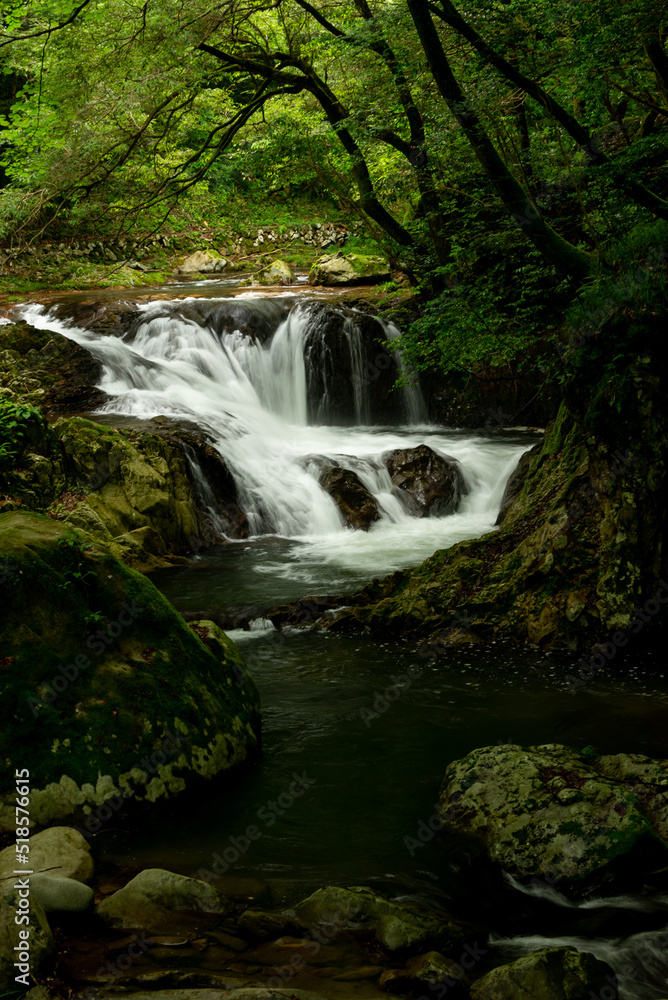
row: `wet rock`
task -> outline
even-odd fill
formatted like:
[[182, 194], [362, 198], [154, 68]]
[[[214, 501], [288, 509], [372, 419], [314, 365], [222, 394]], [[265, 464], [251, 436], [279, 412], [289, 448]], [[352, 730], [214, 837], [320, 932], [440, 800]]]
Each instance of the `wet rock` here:
[[261, 987], [244, 987], [237, 989], [229, 990], [223, 994], [224, 1000], [326, 1000], [321, 994], [309, 991], [288, 988], [284, 989], [269, 989]]
[[456, 511], [462, 497], [467, 491], [459, 463], [452, 459], [447, 459], [439, 455], [426, 445], [421, 445], [415, 448], [396, 450], [385, 455], [384, 460], [389, 472], [393, 485], [408, 499], [418, 516], [443, 516]]
[[[76, 829], [64, 826], [54, 826], [28, 838], [30, 867], [33, 872], [43, 872], [54, 877], [86, 883], [92, 878], [94, 870], [90, 844]], [[0, 880], [11, 878], [16, 865], [16, 852], [14, 847], [9, 847], [0, 853]]]
[[244, 962], [261, 966], [282, 967], [327, 966], [333, 963], [341, 964], [351, 951], [349, 947], [322, 943], [312, 938], [299, 938], [285, 936], [275, 940], [262, 944], [243, 955]]
[[203, 274], [218, 273], [224, 271], [227, 265], [227, 261], [223, 258], [208, 251], [197, 251], [188, 257], [174, 270], [174, 274], [179, 276], [195, 274]]
[[[126, 1000], [221, 1000], [221, 989], [191, 988], [193, 989], [162, 989], [132, 992], [124, 992], [123, 995]], [[96, 991], [96, 1000], [117, 1000], [118, 992], [106, 992], [101, 989]], [[156, 974], [151, 974], [145, 978], [151, 981], [157, 978]]]
[[440, 797], [440, 814], [446, 828], [477, 839], [490, 859], [515, 876], [549, 878], [550, 884], [563, 883], [573, 887], [610, 878], [621, 862], [638, 858], [640, 852], [646, 852], [647, 864], [665, 849], [657, 838], [633, 791], [599, 773], [578, 752], [557, 744], [525, 748], [515, 745], [479, 748], [446, 769]]
[[[75, 527], [79, 527], [108, 543], [118, 538], [119, 554], [128, 559], [136, 559], [139, 568], [152, 562], [159, 564], [166, 550], [185, 551], [212, 537], [210, 526], [205, 525], [186, 455], [179, 442], [157, 433], [117, 429], [79, 417], [61, 419], [53, 426], [62, 447], [67, 475], [81, 487], [83, 496], [73, 492], [71, 503], [55, 500], [50, 512]], [[150, 534], [140, 537], [130, 534], [141, 528], [150, 528], [160, 536], [163, 546]]]
[[[23, 746], [23, 764], [36, 776], [31, 792], [31, 820], [38, 826], [51, 826], [66, 819], [81, 825], [81, 834], [91, 834], [121, 810], [181, 793], [195, 779], [209, 779], [242, 762], [257, 745], [260, 701], [237, 648], [223, 633], [206, 629], [211, 648], [193, 632], [149, 580], [120, 563], [104, 546], [67, 525], [33, 513], [1, 513], [0, 518], [0, 548], [14, 584], [3, 592], [0, 641], [5, 668], [0, 674], [0, 694], [7, 718], [0, 732], [0, 754], [7, 759], [20, 739]], [[8, 769], [0, 779], [0, 829], [14, 829], [15, 784]]]
[[251, 279], [256, 284], [265, 286], [282, 285], [288, 285], [292, 284], [294, 279], [292, 270], [288, 264], [284, 261], [279, 259], [274, 261]]
[[592, 763], [594, 770], [604, 777], [629, 790], [637, 799], [657, 835], [664, 843], [668, 844], [668, 760], [657, 760], [638, 754], [599, 755]]
[[310, 303], [302, 308], [308, 315], [308, 329], [304, 342], [310, 422], [340, 425], [363, 424], [384, 422], [396, 423], [398, 413], [403, 413], [403, 396], [394, 387], [398, 372], [396, 359], [386, 346], [387, 330], [381, 321], [358, 308], [354, 309], [340, 304], [334, 306], [328, 303]]
[[428, 946], [451, 947], [460, 943], [466, 938], [458, 926], [385, 899], [365, 887], [353, 887], [349, 888], [327, 887], [317, 891], [294, 907], [294, 913], [309, 926], [322, 931], [329, 941], [344, 932], [373, 932], [381, 945], [391, 952]]
[[230, 914], [233, 908], [229, 900], [202, 881], [159, 869], [148, 869], [141, 872], [124, 887], [100, 903], [97, 908], [96, 913], [107, 925], [116, 929], [127, 930], [139, 929], [159, 932], [171, 930], [185, 915], [218, 915], [222, 918]]
[[256, 940], [272, 940], [288, 935], [301, 935], [305, 929], [305, 925], [295, 919], [282, 914], [256, 910], [246, 910], [238, 919], [238, 927], [241, 932]]
[[586, 952], [579, 952], [570, 948], [550, 948], [532, 953], [510, 964], [498, 967], [475, 982], [470, 991], [471, 1000], [545, 1000], [589, 1000], [593, 997], [617, 996], [616, 979], [610, 966]]
[[403, 994], [419, 991], [423, 993], [432, 990], [445, 989], [450, 997], [463, 999], [468, 997], [469, 978], [460, 964], [434, 951], [411, 958], [403, 969], [393, 969], [383, 972], [378, 984], [387, 991]]
[[[55, 960], [55, 943], [43, 909], [38, 901], [30, 899], [27, 923], [17, 924], [15, 918], [26, 901], [19, 896], [20, 889], [11, 888], [0, 895], [0, 989], [15, 991], [22, 985], [26, 988], [34, 984], [33, 980], [49, 973]], [[15, 951], [26, 944], [26, 941], [30, 942], [26, 957], [27, 961], [23, 962], [24, 951]], [[16, 981], [16, 975], [24, 977], [20, 983]], [[20, 964], [19, 969], [13, 964], [18, 960]]]
[[108, 399], [107, 394], [95, 386], [101, 375], [101, 365], [89, 352], [72, 341], [51, 331], [39, 330], [24, 322], [0, 326], [0, 369], [3, 387], [11, 396], [32, 399], [49, 412], [56, 412], [94, 409]]
[[334, 969], [331, 978], [337, 981], [346, 982], [352, 982], [377, 979], [383, 971], [383, 966], [373, 965], [375, 966], [361, 966], [340, 972]]
[[347, 254], [338, 252], [321, 256], [314, 264], [309, 273], [309, 283], [313, 285], [337, 286], [346, 285], [367, 284], [385, 281], [390, 278], [390, 270], [386, 262], [379, 258], [357, 254]]
[[508, 511], [513, 503], [520, 494], [526, 479], [531, 463], [535, 456], [541, 451], [541, 444], [536, 444], [535, 446], [524, 453], [519, 460], [518, 464], [508, 480], [504, 492], [499, 513], [497, 517], [496, 524], [498, 525], [502, 524]]
[[380, 517], [375, 499], [353, 471], [337, 467], [332, 467], [321, 475], [319, 481], [321, 486], [332, 498], [336, 504], [347, 526], [355, 529], [367, 531]]
[[45, 913], [54, 912], [84, 912], [92, 906], [94, 898], [93, 889], [79, 881], [72, 878], [65, 878], [42, 873], [38, 873], [30, 876], [30, 888], [31, 900], [36, 899], [41, 905]]

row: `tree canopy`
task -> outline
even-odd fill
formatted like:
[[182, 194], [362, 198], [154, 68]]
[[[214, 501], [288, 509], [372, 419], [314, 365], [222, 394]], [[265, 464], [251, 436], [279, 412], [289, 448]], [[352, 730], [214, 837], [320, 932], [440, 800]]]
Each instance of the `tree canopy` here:
[[[2, 87], [0, 224], [6, 233], [37, 231], [58, 217], [76, 225], [97, 217], [129, 229], [140, 211], [169, 212], [178, 200], [198, 192], [224, 192], [250, 183], [263, 190], [309, 188], [362, 217], [395, 257], [453, 274], [459, 268], [462, 222], [529, 242], [547, 265], [579, 282], [606, 264], [605, 239], [609, 233], [667, 217], [665, 157], [668, 116], [668, 14], [652, 1], [568, 0], [292, 0], [82, 0], [17, 0], [3, 6], [0, 57]], [[552, 205], [566, 206], [554, 220]]]

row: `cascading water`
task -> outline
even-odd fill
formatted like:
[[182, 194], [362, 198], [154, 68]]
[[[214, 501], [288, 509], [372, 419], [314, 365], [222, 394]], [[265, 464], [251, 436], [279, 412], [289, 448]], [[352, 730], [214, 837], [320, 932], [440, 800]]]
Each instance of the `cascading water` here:
[[[527, 440], [493, 441], [486, 437], [444, 433], [441, 429], [417, 424], [424, 413], [419, 391], [406, 386], [388, 406], [396, 414], [393, 429], [378, 425], [389, 404], [376, 402], [379, 372], [393, 365], [390, 385], [401, 366], [383, 344], [398, 335], [396, 328], [354, 311], [281, 297], [270, 301], [240, 296], [233, 300], [159, 301], [141, 307], [136, 323], [123, 337], [107, 336], [74, 326], [39, 306], [24, 307], [23, 317], [36, 326], [57, 331], [88, 349], [102, 364], [101, 388], [110, 395], [101, 412], [143, 418], [165, 415], [196, 421], [228, 464], [237, 485], [239, 502], [254, 534], [274, 534], [299, 541], [299, 562], [356, 565], [368, 576], [417, 562], [436, 548], [492, 529], [507, 477], [528, 445]], [[469, 491], [456, 514], [446, 517], [415, 518], [398, 499], [383, 459], [385, 452], [424, 444], [458, 462]], [[353, 471], [376, 499], [381, 518], [368, 534], [346, 529], [337, 505], [317, 482], [323, 463]], [[363, 334], [363, 323], [374, 327]]]

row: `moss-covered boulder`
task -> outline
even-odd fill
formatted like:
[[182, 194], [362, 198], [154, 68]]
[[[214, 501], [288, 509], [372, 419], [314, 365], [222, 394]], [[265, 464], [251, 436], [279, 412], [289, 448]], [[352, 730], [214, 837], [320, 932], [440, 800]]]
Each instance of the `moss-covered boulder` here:
[[284, 285], [289, 285], [293, 283], [294, 278], [292, 270], [288, 263], [280, 259], [272, 262], [270, 265], [263, 269], [252, 279], [253, 283], [265, 286]]
[[[447, 767], [440, 795], [440, 816], [445, 828], [478, 840], [489, 858], [514, 876], [544, 878], [551, 884], [564, 884], [575, 888], [607, 879], [625, 862], [638, 859], [642, 849], [649, 865], [666, 851], [634, 790], [602, 773], [575, 750], [556, 744], [526, 748], [514, 745], [494, 746], [476, 750]], [[606, 757], [607, 773], [611, 771], [610, 759]]]
[[0, 325], [0, 368], [1, 394], [7, 398], [26, 401], [38, 405], [48, 412], [84, 410], [93, 409], [108, 397], [103, 391], [96, 388], [101, 372], [101, 364], [84, 348], [63, 336], [48, 330], [39, 330], [24, 321]]
[[175, 268], [174, 274], [178, 276], [219, 273], [224, 271], [228, 263], [226, 259], [209, 251], [197, 251], [185, 259], [182, 263]]
[[316, 891], [311, 896], [297, 904], [289, 914], [296, 917], [308, 926], [317, 930], [331, 939], [347, 932], [373, 932], [379, 943], [389, 951], [396, 952], [433, 946], [443, 949], [461, 945], [467, 936], [460, 926], [384, 898], [366, 887], [352, 887], [346, 888], [330, 886]]
[[355, 629], [361, 625], [370, 631], [419, 636], [446, 643], [459, 630], [463, 612], [471, 635], [482, 640], [503, 635], [537, 644], [589, 645], [598, 638], [607, 641], [632, 624], [637, 603], [655, 599], [658, 579], [665, 570], [665, 547], [661, 542], [663, 527], [657, 504], [664, 482], [660, 474], [664, 466], [650, 467], [648, 452], [616, 449], [587, 435], [564, 404], [557, 419], [548, 429], [541, 447], [531, 453], [499, 530], [435, 553], [421, 565], [373, 583], [354, 596], [355, 607], [337, 617], [336, 629]]
[[97, 908], [97, 915], [109, 926], [120, 930], [174, 931], [184, 917], [190, 915], [216, 914], [222, 918], [231, 914], [234, 908], [230, 901], [205, 882], [161, 869], [146, 869], [138, 874], [124, 887], [102, 901]]
[[309, 283], [313, 285], [336, 286], [374, 283], [388, 280], [390, 276], [390, 269], [384, 260], [371, 256], [351, 253], [345, 254], [339, 250], [338, 252], [321, 256], [314, 264], [309, 273]]
[[[60, 419], [54, 426], [64, 452], [66, 471], [70, 479], [83, 486], [86, 495], [71, 498], [70, 509], [62, 510], [56, 502], [51, 511], [71, 525], [88, 531], [96, 537], [119, 545], [117, 555], [130, 554], [134, 536], [126, 538], [129, 533], [148, 528], [156, 533], [169, 550], [192, 549], [205, 535], [184, 451], [174, 442], [154, 433], [121, 431], [80, 417]], [[161, 556], [159, 543], [143, 534], [140, 548]]]
[[589, 1000], [596, 998], [617, 997], [617, 982], [612, 968], [589, 953], [577, 951], [573, 948], [549, 948], [535, 952], [518, 959], [512, 963], [498, 967], [476, 981], [471, 988], [470, 994], [471, 1000]]
[[[144, 572], [172, 564], [174, 555], [219, 540], [221, 530], [234, 537], [247, 534], [247, 521], [237, 502], [236, 486], [223, 460], [194, 428], [164, 419], [138, 422], [138, 426], [120, 429], [81, 417], [68, 417], [49, 424], [38, 408], [6, 403], [4, 407], [24, 412], [22, 440], [12, 462], [0, 463], [0, 508], [25, 506], [82, 529], [110, 546], [111, 551], [128, 564]], [[0, 419], [4, 404], [0, 401]]]
[[257, 744], [259, 700], [236, 646], [212, 623], [202, 623], [199, 632], [188, 626], [147, 579], [118, 561], [105, 546], [67, 525], [36, 514], [0, 513], [0, 550], [3, 554], [2, 601], [0, 608], [0, 689], [6, 722], [0, 735], [1, 755], [5, 766], [1, 782], [0, 828], [10, 829], [14, 822], [14, 778], [10, 766], [20, 745], [22, 766], [31, 770], [31, 818], [38, 827], [65, 820], [84, 823], [85, 830], [96, 829], [117, 810], [142, 799], [150, 802], [179, 793], [196, 777], [210, 779], [244, 760]]

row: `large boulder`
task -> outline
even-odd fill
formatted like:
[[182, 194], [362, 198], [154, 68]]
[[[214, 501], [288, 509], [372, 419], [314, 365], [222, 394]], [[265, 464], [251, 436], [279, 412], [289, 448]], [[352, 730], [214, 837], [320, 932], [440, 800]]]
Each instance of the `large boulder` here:
[[238, 505], [236, 486], [227, 465], [196, 427], [160, 418], [149, 421], [135, 421], [133, 426], [120, 429], [80, 417], [63, 418], [50, 426], [36, 408], [24, 422], [23, 452], [13, 468], [0, 469], [0, 498], [3, 492], [7, 503], [25, 505], [85, 531], [108, 544], [113, 553], [143, 573], [174, 563], [174, 554], [186, 552], [204, 544], [211, 544], [223, 534], [242, 538], [249, 532], [245, 515]]
[[[476, 750], [447, 767], [440, 795], [440, 816], [446, 828], [477, 839], [490, 859], [515, 876], [548, 879], [550, 884], [566, 884], [575, 888], [608, 879], [631, 852], [636, 858], [649, 845], [648, 863], [663, 851], [664, 845], [659, 840], [634, 791], [600, 772], [576, 751], [556, 743], [526, 749], [517, 745], [494, 746]], [[660, 792], [665, 798], [665, 785]]]
[[108, 396], [95, 386], [100, 379], [101, 364], [84, 348], [63, 336], [48, 330], [39, 330], [24, 321], [0, 325], [0, 372], [3, 396], [38, 404], [48, 411], [90, 410], [101, 404]]
[[379, 520], [380, 516], [375, 498], [363, 484], [355, 472], [335, 466], [323, 472], [319, 480], [321, 486], [333, 499], [342, 515], [345, 523], [348, 527], [368, 531], [372, 524]]
[[174, 274], [178, 276], [219, 273], [225, 270], [227, 266], [227, 260], [209, 251], [197, 251], [188, 257], [174, 270]]
[[121, 930], [143, 930], [155, 932], [174, 931], [180, 916], [217, 915], [222, 919], [233, 912], [233, 904], [216, 890], [203, 881], [159, 869], [148, 869], [141, 872], [123, 887], [97, 905], [96, 914], [110, 927]]
[[[393, 993], [417, 995], [418, 992], [424, 995], [431, 989], [438, 997], [442, 991], [455, 1000], [468, 1000], [468, 988], [470, 980], [465, 970], [461, 964], [434, 951], [414, 956], [406, 962], [405, 968], [385, 970], [380, 977], [379, 984], [383, 989]], [[469, 957], [465, 954], [465, 958], [470, 961]]]
[[338, 286], [376, 283], [388, 280], [390, 276], [390, 270], [387, 264], [383, 259], [365, 255], [351, 253], [346, 254], [340, 251], [322, 256], [313, 264], [309, 274], [309, 282], [313, 285]]
[[462, 496], [468, 491], [458, 462], [453, 459], [447, 459], [438, 454], [425, 444], [413, 448], [396, 450], [386, 454], [384, 460], [387, 467], [393, 484], [412, 511], [418, 516], [443, 516], [457, 511]]
[[33, 985], [36, 978], [49, 973], [55, 959], [55, 943], [43, 909], [38, 900], [30, 898], [28, 907], [24, 887], [17, 882], [18, 888], [13, 887], [0, 895], [0, 989], [14, 992], [22, 986], [27, 988]]
[[40, 827], [66, 820], [84, 822], [86, 835], [131, 802], [156, 800], [180, 793], [196, 778], [210, 779], [244, 760], [257, 745], [259, 700], [236, 646], [212, 623], [203, 623], [201, 635], [189, 627], [147, 578], [120, 563], [105, 546], [67, 525], [36, 514], [0, 513], [0, 550], [4, 553], [5, 580], [0, 611], [1, 693], [6, 721], [0, 734], [0, 753], [5, 765], [0, 785], [0, 829], [13, 829], [15, 792], [13, 773], [16, 746], [22, 746], [22, 765], [31, 772], [31, 820]]
[[275, 260], [271, 264], [264, 268], [251, 279], [252, 283], [264, 286], [285, 285], [289, 285], [293, 283], [294, 278], [292, 270], [286, 262], [282, 260]]
[[[141, 528], [151, 528], [168, 548], [179, 550], [190, 548], [205, 534], [185, 454], [180, 446], [154, 433], [122, 431], [79, 417], [61, 419], [55, 426], [65, 458], [65, 467], [69, 478], [82, 486], [83, 490], [72, 490], [52, 505], [50, 512], [75, 527], [81, 528], [108, 542], [122, 547], [127, 535]], [[122, 558], [125, 553], [122, 548], [117, 553]], [[144, 549], [149, 540], [143, 537]]]
[[309, 926], [323, 933], [330, 940], [345, 932], [373, 932], [379, 943], [389, 951], [395, 952], [432, 946], [443, 948], [455, 946], [462, 943], [465, 937], [460, 927], [409, 907], [395, 903], [376, 894], [366, 887], [343, 888], [330, 886], [319, 890], [296, 905], [289, 915], [295, 916]]
[[610, 966], [586, 952], [579, 952], [572, 948], [548, 948], [527, 955], [510, 964], [498, 967], [476, 981], [470, 989], [471, 1000], [589, 1000], [596, 998], [617, 996], [616, 979]]
[[[51, 877], [74, 880], [84, 883], [89, 882], [93, 875], [94, 869], [90, 845], [80, 832], [70, 827], [58, 826], [41, 831], [26, 840], [28, 846], [29, 868], [35, 873], [46, 873]], [[10, 880], [16, 867], [16, 850], [12, 845], [0, 853], [0, 883]]]

